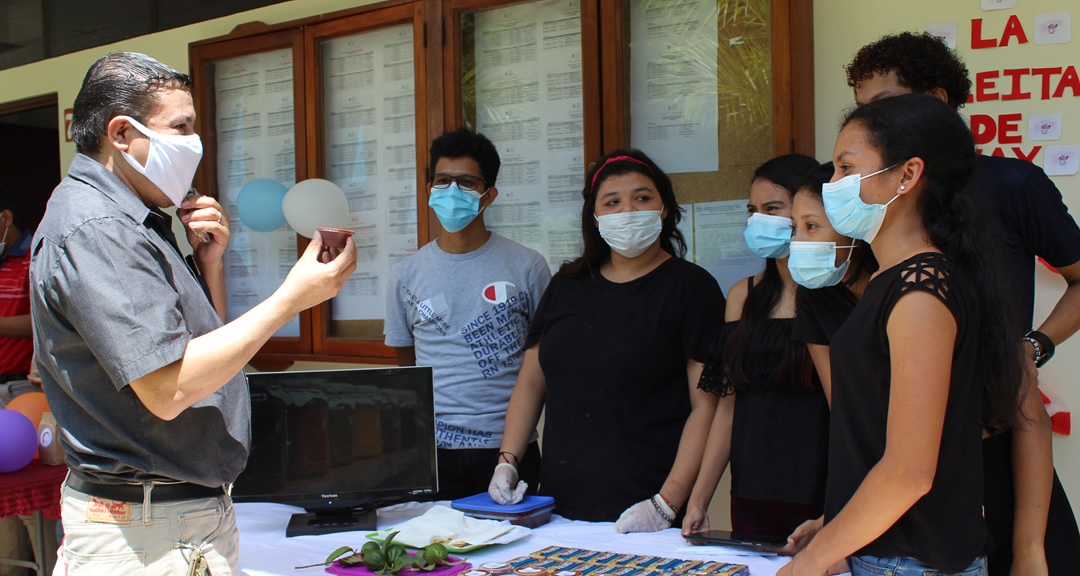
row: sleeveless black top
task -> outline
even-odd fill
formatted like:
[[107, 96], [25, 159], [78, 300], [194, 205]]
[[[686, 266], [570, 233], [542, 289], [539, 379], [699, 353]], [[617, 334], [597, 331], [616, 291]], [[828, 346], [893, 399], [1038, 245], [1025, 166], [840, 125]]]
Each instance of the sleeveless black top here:
[[[780, 366], [791, 357], [791, 347], [803, 345], [792, 341], [793, 318], [773, 318], [765, 321], [764, 328], [754, 346], [745, 353], [743, 369], [751, 384], [736, 394], [730, 457], [732, 496], [746, 499], [803, 504], [819, 504], [823, 502], [826, 482], [829, 421], [829, 407], [816, 373], [812, 371], [811, 389], [793, 390], [786, 378], [780, 378]], [[699, 387], [720, 396], [735, 393], [735, 388], [724, 376], [723, 350], [737, 329], [739, 321], [725, 323], [710, 352]]]
[[825, 519], [830, 522], [851, 498], [868, 473], [884, 454], [888, 419], [891, 368], [887, 324], [897, 300], [915, 289], [937, 296], [950, 310], [957, 324], [951, 378], [937, 468], [932, 488], [882, 535], [856, 553], [885, 557], [910, 556], [941, 571], [954, 572], [965, 568], [986, 551], [987, 536], [982, 514], [983, 495], [981, 450], [983, 386], [974, 376], [977, 353], [978, 318], [972, 313], [972, 287], [962, 275], [952, 269], [951, 260], [941, 253], [922, 253], [878, 274], [869, 284], [864, 295], [832, 341], [830, 360], [832, 368], [832, 412]]

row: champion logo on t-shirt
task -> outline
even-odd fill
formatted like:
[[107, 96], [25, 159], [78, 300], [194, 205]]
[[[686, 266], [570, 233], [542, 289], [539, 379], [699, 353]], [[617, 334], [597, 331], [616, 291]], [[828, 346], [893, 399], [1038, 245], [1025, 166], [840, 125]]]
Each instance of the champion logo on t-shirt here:
[[516, 285], [507, 281], [499, 281], [488, 284], [481, 293], [484, 300], [492, 304], [500, 304], [507, 300], [509, 293], [509, 288], [516, 288]]

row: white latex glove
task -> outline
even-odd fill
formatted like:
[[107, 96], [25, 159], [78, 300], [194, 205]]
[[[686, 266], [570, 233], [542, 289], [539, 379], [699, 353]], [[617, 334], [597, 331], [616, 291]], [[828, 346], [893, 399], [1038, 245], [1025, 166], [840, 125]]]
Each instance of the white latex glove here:
[[662, 517], [654, 504], [655, 500], [673, 519], [676, 513], [658, 495], [654, 497], [635, 504], [623, 512], [615, 524], [615, 530], [620, 533], [641, 532], [654, 532], [666, 529], [671, 526], [671, 522]]
[[490, 483], [488, 492], [494, 502], [501, 505], [509, 505], [521, 502], [527, 488], [527, 483], [519, 480], [516, 468], [510, 463], [503, 462], [497, 465]]

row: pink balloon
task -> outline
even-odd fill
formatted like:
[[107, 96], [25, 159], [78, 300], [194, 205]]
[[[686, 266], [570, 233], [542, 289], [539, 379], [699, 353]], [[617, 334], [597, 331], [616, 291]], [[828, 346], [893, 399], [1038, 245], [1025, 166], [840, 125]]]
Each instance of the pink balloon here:
[[38, 445], [37, 430], [28, 417], [16, 411], [7, 409], [0, 409], [0, 473], [12, 472], [21, 469], [32, 461], [37, 451]]

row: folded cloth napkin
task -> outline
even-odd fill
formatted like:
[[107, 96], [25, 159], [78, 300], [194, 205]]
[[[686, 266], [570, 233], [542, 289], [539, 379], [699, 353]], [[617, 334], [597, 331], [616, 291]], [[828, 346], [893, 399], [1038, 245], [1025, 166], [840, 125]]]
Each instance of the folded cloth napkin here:
[[507, 521], [483, 520], [465, 516], [462, 512], [438, 504], [423, 514], [394, 527], [399, 532], [394, 541], [416, 547], [422, 547], [432, 543], [439, 543], [459, 548], [484, 544], [510, 531], [514, 526]]

